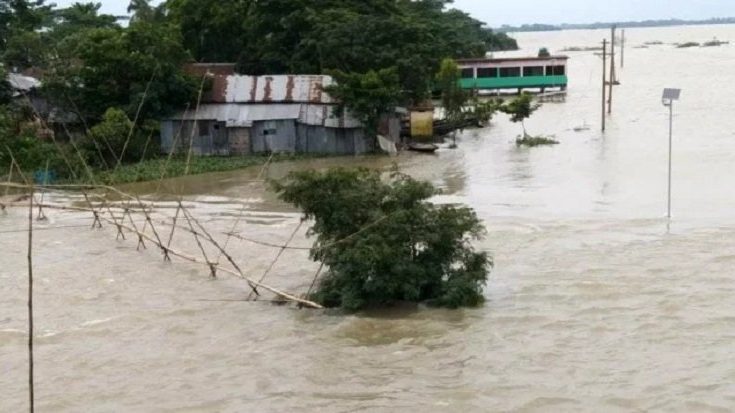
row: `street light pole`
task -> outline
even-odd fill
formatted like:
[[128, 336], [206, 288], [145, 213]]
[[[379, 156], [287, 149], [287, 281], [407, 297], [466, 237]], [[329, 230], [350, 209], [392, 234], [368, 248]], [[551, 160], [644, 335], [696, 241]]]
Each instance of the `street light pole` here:
[[669, 119], [669, 151], [668, 174], [668, 210], [667, 217], [670, 219], [672, 216], [671, 209], [672, 211], [672, 163], [673, 141], [673, 100], [669, 105], [669, 110], [670, 114]]
[[664, 90], [662, 100], [663, 105], [669, 107], [669, 148], [668, 171], [668, 201], [667, 216], [670, 220], [672, 216], [672, 165], [673, 143], [673, 106], [674, 102], [680, 99], [681, 89], [674, 89], [668, 88]]

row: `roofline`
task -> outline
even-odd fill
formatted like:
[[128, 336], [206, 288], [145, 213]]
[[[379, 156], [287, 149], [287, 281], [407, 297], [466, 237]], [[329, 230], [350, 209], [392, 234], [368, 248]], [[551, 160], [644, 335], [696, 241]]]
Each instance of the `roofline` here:
[[535, 61], [563, 60], [567, 60], [570, 58], [565, 55], [556, 55], [558, 56], [540, 57], [524, 57], [502, 58], [480, 58], [458, 59], [455, 61], [459, 64], [482, 63], [495, 63], [512, 62]]

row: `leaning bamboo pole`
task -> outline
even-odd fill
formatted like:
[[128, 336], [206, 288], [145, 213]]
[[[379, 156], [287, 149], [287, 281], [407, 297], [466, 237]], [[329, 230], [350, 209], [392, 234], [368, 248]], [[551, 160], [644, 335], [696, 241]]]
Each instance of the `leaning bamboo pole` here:
[[[186, 261], [204, 266], [211, 269], [212, 263], [200, 259], [183, 252], [164, 245], [152, 236], [144, 233], [137, 229], [101, 214], [100, 213], [99, 219], [110, 224], [116, 225], [125, 230], [167, 251], [170, 255], [175, 256]], [[246, 281], [250, 285], [270, 292], [285, 299], [312, 308], [319, 309], [324, 308], [317, 303], [300, 298], [295, 295], [270, 286], [246, 276], [240, 269], [234, 270], [220, 265], [216, 265], [217, 271], [233, 275]], [[52, 209], [65, 210], [79, 212], [91, 212], [91, 209], [80, 207], [75, 207], [61, 206], [50, 204], [45, 204], [43, 208]], [[195, 233], [208, 240], [210, 237], [196, 231], [190, 230], [188, 232]], [[10, 204], [9, 206], [15, 206], [18, 204]]]
[[[249, 283], [286, 299], [306, 306], [311, 308], [320, 309], [324, 307], [312, 301], [303, 299], [291, 294], [259, 282], [231, 269], [217, 265], [217, 270], [233, 275], [242, 279]], [[141, 233], [130, 227], [123, 224], [119, 224], [122, 228], [139, 235], [154, 244], [162, 248], [166, 248], [171, 255], [175, 256], [187, 261], [209, 267], [211, 263], [204, 262], [197, 258], [171, 248], [158, 244], [154, 238]], [[112, 222], [109, 218], [103, 217], [101, 218], [111, 224]]]

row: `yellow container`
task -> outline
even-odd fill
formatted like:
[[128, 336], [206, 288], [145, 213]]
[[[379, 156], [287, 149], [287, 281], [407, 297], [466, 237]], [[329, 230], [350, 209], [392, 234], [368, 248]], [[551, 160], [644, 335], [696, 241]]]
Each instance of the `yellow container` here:
[[410, 120], [411, 122], [411, 134], [412, 138], [422, 138], [427, 139], [433, 137], [433, 112], [411, 112]]

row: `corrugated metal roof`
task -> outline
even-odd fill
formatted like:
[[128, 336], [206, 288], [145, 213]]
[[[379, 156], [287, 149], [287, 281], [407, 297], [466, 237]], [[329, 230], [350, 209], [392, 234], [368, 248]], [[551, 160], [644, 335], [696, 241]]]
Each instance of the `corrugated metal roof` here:
[[319, 125], [334, 128], [359, 128], [363, 125], [347, 111], [340, 117], [335, 117], [335, 105], [324, 105], [306, 104], [301, 106], [301, 113], [299, 117], [299, 122], [310, 125]]
[[204, 104], [200, 105], [198, 112], [193, 110], [178, 113], [169, 119], [176, 120], [215, 120], [226, 123], [227, 127], [250, 127], [255, 121], [280, 120], [295, 120], [306, 125], [323, 126], [333, 128], [360, 128], [362, 124], [348, 113], [338, 118], [334, 116], [335, 105], [313, 104], [247, 104], [225, 103], [223, 104]]
[[9, 83], [14, 91], [21, 92], [19, 93], [14, 93], [14, 97], [21, 93], [27, 92], [33, 89], [41, 86], [41, 82], [37, 79], [32, 77], [26, 76], [16, 73], [10, 73], [7, 78]]
[[318, 75], [279, 75], [257, 76], [231, 75], [225, 77], [221, 76], [215, 77], [211, 97], [211, 101], [219, 103], [316, 103], [327, 104], [334, 103], [333, 99], [323, 91], [324, 87], [335, 83], [330, 76]]

